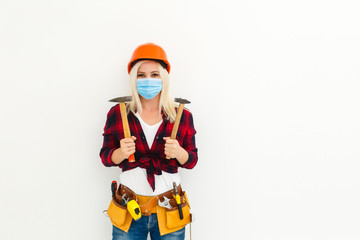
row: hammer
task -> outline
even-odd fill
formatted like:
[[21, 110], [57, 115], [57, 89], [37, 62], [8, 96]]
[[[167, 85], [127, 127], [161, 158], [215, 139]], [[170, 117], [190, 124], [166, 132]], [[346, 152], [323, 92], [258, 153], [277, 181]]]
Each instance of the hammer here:
[[[132, 100], [132, 97], [130, 96], [126, 96], [124, 97], [120, 97], [109, 100], [109, 102], [115, 102], [119, 103], [120, 107], [120, 111], [123, 125], [124, 133], [125, 138], [131, 138], [131, 135], [127, 117], [126, 110], [125, 102], [128, 102]], [[134, 154], [131, 154], [128, 159], [129, 161], [130, 162], [134, 162], [135, 160]]]
[[[185, 104], [191, 103], [191, 102], [185, 99], [179, 98], [175, 98], [174, 101], [180, 103], [177, 113], [174, 125], [172, 131], [170, 139], [176, 139], [176, 137], [179, 125], [183, 110]], [[168, 156], [166, 156], [166, 159], [170, 159], [170, 157]]]

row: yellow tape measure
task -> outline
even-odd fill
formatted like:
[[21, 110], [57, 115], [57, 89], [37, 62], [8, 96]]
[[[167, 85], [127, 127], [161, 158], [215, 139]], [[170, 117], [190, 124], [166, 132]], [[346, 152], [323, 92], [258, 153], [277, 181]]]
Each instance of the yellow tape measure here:
[[127, 208], [129, 212], [135, 221], [136, 220], [137, 220], [141, 218], [141, 212], [140, 208], [138, 204], [135, 200], [132, 200], [127, 203]]

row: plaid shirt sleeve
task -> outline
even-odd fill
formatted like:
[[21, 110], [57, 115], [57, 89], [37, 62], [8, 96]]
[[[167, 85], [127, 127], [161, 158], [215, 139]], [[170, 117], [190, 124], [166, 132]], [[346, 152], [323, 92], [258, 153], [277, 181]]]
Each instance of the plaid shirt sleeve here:
[[188, 160], [185, 164], [181, 165], [182, 168], [190, 169], [194, 168], [197, 163], [198, 159], [198, 150], [196, 146], [195, 137], [196, 131], [194, 125], [192, 113], [184, 110], [184, 113], [189, 116], [187, 116], [187, 121], [186, 123], [187, 127], [186, 132], [184, 138], [182, 147], [187, 151], [189, 155], [189, 159]]
[[112, 162], [111, 158], [113, 151], [120, 147], [120, 144], [115, 134], [116, 134], [114, 130], [115, 130], [116, 120], [115, 107], [112, 107], [108, 113], [106, 123], [104, 128], [104, 132], [102, 135], [104, 136], [103, 145], [100, 151], [100, 156], [103, 164], [107, 167], [115, 166], [119, 166], [119, 165]]

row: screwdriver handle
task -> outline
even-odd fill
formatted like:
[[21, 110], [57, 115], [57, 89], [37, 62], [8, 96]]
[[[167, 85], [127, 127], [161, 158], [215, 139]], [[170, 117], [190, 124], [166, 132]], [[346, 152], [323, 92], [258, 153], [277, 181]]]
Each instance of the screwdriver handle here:
[[112, 181], [111, 187], [112, 193], [112, 197], [115, 197], [117, 188], [117, 182], [116, 181]]

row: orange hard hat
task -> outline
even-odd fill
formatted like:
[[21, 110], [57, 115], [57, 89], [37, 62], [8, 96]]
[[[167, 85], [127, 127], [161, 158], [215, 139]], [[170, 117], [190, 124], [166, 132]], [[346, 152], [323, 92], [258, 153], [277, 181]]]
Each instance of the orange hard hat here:
[[153, 43], [147, 43], [139, 46], [135, 49], [128, 65], [128, 72], [129, 74], [131, 70], [135, 63], [141, 60], [153, 60], [159, 62], [169, 73], [170, 71], [170, 65], [167, 59], [167, 57], [165, 51], [159, 46]]

